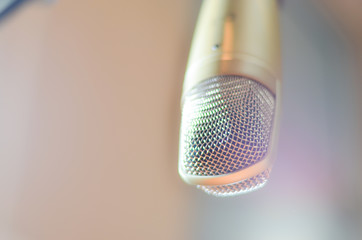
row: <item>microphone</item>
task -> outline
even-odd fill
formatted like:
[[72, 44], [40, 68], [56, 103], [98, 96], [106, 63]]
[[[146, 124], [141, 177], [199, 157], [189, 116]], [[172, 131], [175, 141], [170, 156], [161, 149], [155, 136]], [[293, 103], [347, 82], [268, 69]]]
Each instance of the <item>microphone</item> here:
[[231, 196], [249, 192], [264, 186], [268, 180], [272, 165], [276, 155], [276, 147], [278, 135], [281, 95], [280, 43], [279, 30], [278, 7], [277, 0], [205, 0], [201, 8], [193, 39], [184, 81], [181, 103], [182, 113], [180, 132], [179, 161], [179, 174], [186, 183], [196, 186], [210, 195], [219, 196]]

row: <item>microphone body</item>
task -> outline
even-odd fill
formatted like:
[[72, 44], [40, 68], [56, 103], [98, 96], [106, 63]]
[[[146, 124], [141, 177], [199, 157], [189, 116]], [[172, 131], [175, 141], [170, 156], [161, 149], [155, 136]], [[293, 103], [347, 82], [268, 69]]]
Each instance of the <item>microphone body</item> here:
[[185, 182], [197, 186], [210, 194], [217, 196], [228, 196], [248, 192], [264, 185], [268, 178], [275, 155], [279, 123], [281, 92], [280, 46], [279, 31], [278, 5], [276, 0], [205, 0], [202, 6], [193, 39], [184, 81], [181, 104], [182, 110], [182, 117], [180, 135], [179, 166], [179, 174]]

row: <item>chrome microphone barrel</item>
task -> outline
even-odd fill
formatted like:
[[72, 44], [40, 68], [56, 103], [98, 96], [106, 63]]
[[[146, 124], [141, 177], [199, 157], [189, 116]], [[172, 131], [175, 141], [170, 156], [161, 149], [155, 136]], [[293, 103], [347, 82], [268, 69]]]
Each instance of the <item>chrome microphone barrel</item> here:
[[281, 82], [280, 77], [280, 57], [279, 34], [277, 11], [277, 5], [275, 0], [206, 0], [203, 5], [196, 29], [186, 72], [182, 100], [182, 116], [180, 136], [179, 165], [179, 172], [184, 181], [197, 186], [208, 193], [217, 196], [229, 196], [254, 190], [264, 185], [269, 177], [272, 163], [275, 158], [275, 152], [279, 122]]

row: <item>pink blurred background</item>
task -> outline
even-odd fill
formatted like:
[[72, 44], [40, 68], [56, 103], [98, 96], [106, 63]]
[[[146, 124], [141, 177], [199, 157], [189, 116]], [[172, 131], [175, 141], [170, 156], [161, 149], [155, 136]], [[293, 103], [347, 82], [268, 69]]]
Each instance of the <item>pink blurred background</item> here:
[[123, 239], [211, 239], [284, 240], [360, 239], [362, 223], [362, 127], [362, 29], [362, 4], [357, 1], [285, 0], [281, 7], [284, 85], [283, 113], [278, 156], [270, 181], [262, 190], [230, 199], [219, 199], [206, 195], [181, 181], [177, 173], [178, 138], [181, 87], [193, 31], [201, 0], [107, 1], [74, 1], [64, 0], [49, 4], [30, 1], [0, 23], [0, 240]]

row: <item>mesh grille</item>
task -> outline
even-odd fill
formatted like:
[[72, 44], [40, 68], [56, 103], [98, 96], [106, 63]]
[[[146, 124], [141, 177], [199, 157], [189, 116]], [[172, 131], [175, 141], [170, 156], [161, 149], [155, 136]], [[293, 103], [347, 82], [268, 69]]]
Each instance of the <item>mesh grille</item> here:
[[253, 191], [265, 185], [269, 177], [269, 171], [267, 170], [260, 174], [248, 179], [235, 183], [226, 185], [206, 186], [197, 186], [201, 189], [211, 195], [218, 196], [230, 196], [248, 192]]
[[271, 133], [275, 102], [274, 97], [271, 92], [262, 85], [252, 80], [238, 76], [218, 76], [201, 82], [185, 95], [182, 114], [181, 141], [181, 159], [185, 173], [197, 176], [213, 176], [231, 173], [246, 168], [263, 159], [267, 152]]

